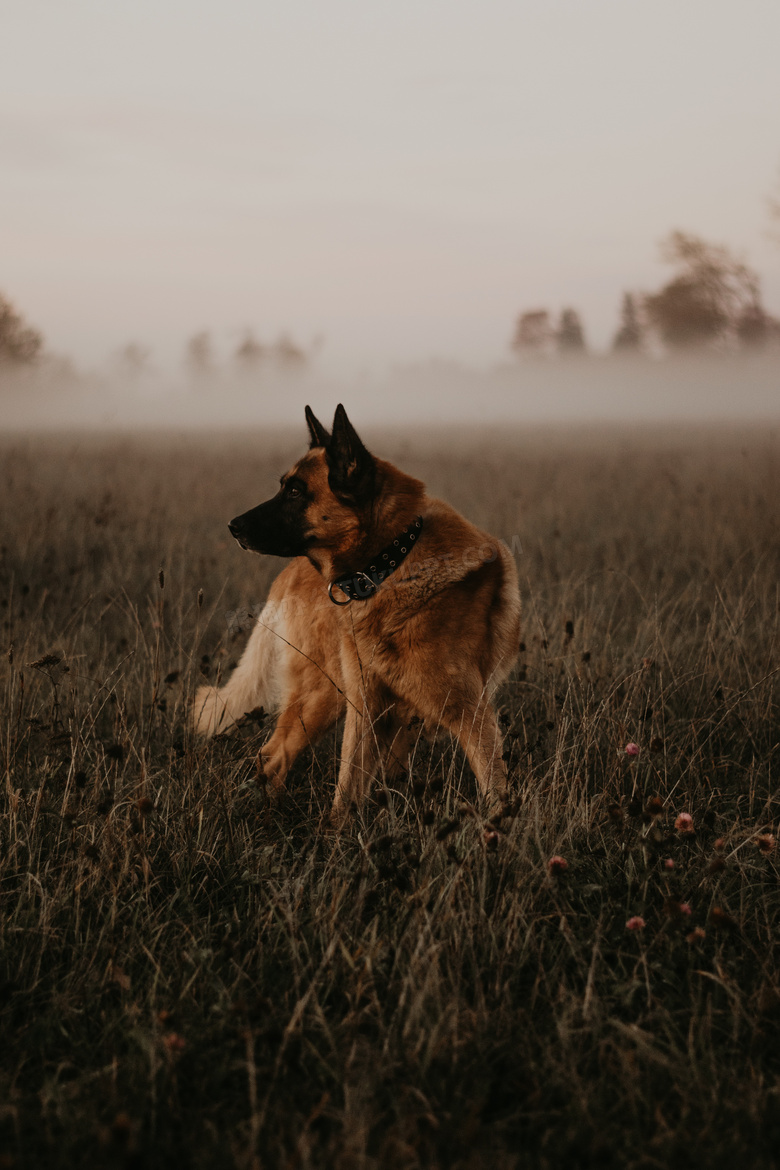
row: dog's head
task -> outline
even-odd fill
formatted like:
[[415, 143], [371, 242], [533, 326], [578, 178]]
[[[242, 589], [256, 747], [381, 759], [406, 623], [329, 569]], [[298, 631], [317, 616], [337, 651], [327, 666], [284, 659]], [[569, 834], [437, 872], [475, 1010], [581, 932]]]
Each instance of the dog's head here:
[[305, 414], [311, 438], [310, 451], [281, 478], [279, 492], [272, 498], [231, 521], [228, 528], [242, 547], [251, 551], [285, 557], [310, 555], [318, 548], [337, 550], [352, 545], [375, 498], [377, 482], [377, 462], [364, 446], [349, 420], [343, 406], [339, 405], [335, 413], [332, 432], [327, 432], [307, 405]]

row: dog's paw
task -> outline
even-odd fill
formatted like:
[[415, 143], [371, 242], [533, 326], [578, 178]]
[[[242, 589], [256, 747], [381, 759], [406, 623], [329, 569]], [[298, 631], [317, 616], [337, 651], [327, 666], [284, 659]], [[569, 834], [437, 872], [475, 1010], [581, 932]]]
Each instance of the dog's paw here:
[[284, 781], [284, 774], [274, 766], [274, 760], [261, 752], [257, 756], [256, 763], [259, 781], [265, 781], [265, 791], [268, 798], [273, 804], [280, 801], [286, 792], [286, 787]]
[[499, 822], [506, 813], [509, 802], [509, 795], [506, 789], [502, 789], [498, 791], [492, 791], [488, 797], [487, 812], [487, 818], [489, 822]]
[[337, 833], [341, 832], [349, 822], [351, 810], [350, 804], [337, 798], [334, 802], [329, 815], [328, 822], [330, 830]]

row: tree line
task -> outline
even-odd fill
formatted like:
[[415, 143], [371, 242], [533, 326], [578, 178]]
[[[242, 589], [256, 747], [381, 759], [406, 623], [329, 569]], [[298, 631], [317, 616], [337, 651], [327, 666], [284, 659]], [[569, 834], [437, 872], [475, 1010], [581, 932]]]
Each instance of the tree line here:
[[[313, 358], [321, 345], [321, 339], [317, 338], [308, 347], [298, 344], [288, 333], [282, 333], [274, 341], [260, 342], [252, 330], [245, 330], [228, 359], [238, 371], [254, 372], [262, 365], [272, 365], [276, 368], [290, 371], [304, 369]], [[28, 324], [10, 300], [0, 292], [0, 367], [33, 367], [45, 354], [44, 336], [40, 331]], [[188, 373], [195, 376], [209, 376], [220, 368], [210, 332], [204, 329], [191, 336], [184, 345], [183, 364]], [[141, 376], [152, 369], [152, 351], [147, 347], [134, 341], [121, 346], [114, 354], [114, 364], [129, 376]]]
[[[674, 352], [712, 347], [754, 349], [771, 341], [780, 342], [780, 321], [767, 312], [762, 302], [758, 274], [725, 247], [711, 244], [691, 234], [675, 230], [662, 244], [662, 257], [676, 268], [672, 277], [657, 293], [623, 293], [619, 324], [612, 341], [612, 350], [619, 353], [641, 353], [660, 345]], [[564, 308], [556, 325], [548, 309], [533, 309], [518, 316], [510, 346], [517, 355], [585, 354], [587, 348], [582, 320], [574, 308]]]
[[[236, 368], [248, 372], [253, 372], [263, 365], [271, 365], [279, 369], [291, 372], [305, 368], [315, 355], [321, 344], [320, 339], [315, 339], [308, 348], [298, 343], [287, 333], [280, 334], [276, 340], [269, 342], [260, 341], [252, 330], [246, 330], [232, 351], [231, 360]], [[218, 364], [209, 330], [202, 330], [193, 335], [185, 344], [184, 363], [189, 373], [197, 377], [208, 376], [216, 371]]]
[[[612, 341], [613, 352], [637, 354], [662, 346], [671, 352], [713, 347], [749, 350], [773, 342], [780, 343], [780, 321], [768, 313], [763, 305], [758, 274], [724, 246], [711, 244], [692, 234], [674, 230], [662, 244], [662, 257], [676, 268], [670, 280], [656, 293], [624, 292], [618, 325]], [[567, 306], [555, 322], [547, 309], [537, 308], [518, 315], [510, 346], [518, 356], [583, 355], [587, 350], [584, 327], [578, 311]], [[234, 369], [253, 372], [265, 364], [288, 372], [307, 367], [322, 343], [318, 338], [306, 349], [284, 332], [275, 341], [263, 343], [248, 329], [237, 343], [231, 356]], [[28, 324], [10, 301], [0, 293], [0, 366], [31, 366], [45, 354], [42, 333]], [[210, 331], [201, 329], [186, 341], [183, 359], [185, 368], [192, 376], [206, 377], [218, 369]], [[141, 374], [150, 367], [150, 351], [134, 342], [122, 347], [116, 358], [126, 373]], [[780, 218], [780, 203], [775, 211]]]
[[[246, 330], [234, 348], [227, 362], [236, 372], [256, 373], [261, 366], [270, 365], [279, 370], [290, 372], [304, 369], [313, 357], [320, 343], [316, 339], [308, 349], [298, 344], [288, 334], [282, 333], [274, 342], [262, 343], [251, 330]], [[202, 330], [192, 335], [185, 343], [182, 360], [185, 371], [193, 378], [206, 380], [227, 367], [219, 361], [209, 330]], [[134, 341], [118, 349], [114, 362], [125, 375], [137, 378], [149, 373], [153, 367], [151, 350]]]

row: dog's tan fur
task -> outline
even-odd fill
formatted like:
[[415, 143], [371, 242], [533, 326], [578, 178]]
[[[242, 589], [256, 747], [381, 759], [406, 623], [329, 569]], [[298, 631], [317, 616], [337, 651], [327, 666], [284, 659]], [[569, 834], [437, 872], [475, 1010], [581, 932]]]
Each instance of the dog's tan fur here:
[[[294, 557], [276, 579], [237, 668], [223, 688], [201, 687], [196, 697], [195, 726], [204, 735], [226, 730], [258, 704], [278, 712], [276, 727], [260, 753], [261, 768], [271, 787], [280, 790], [296, 757], [344, 716], [345, 725], [332, 820], [338, 826], [365, 795], [382, 759], [391, 775], [404, 767], [420, 725], [428, 735], [450, 731], [463, 747], [491, 813], [506, 799], [506, 773], [501, 735], [490, 700], [497, 685], [507, 677], [518, 652], [520, 607], [516, 567], [507, 546], [475, 527], [445, 502], [429, 497], [423, 484], [384, 460], [375, 459], [376, 489], [370, 509], [339, 497], [331, 488], [328, 450], [315, 446], [285, 477], [304, 481], [312, 498], [304, 513], [311, 543], [307, 555]], [[327, 596], [328, 581], [361, 567], [418, 516], [424, 517], [421, 537], [399, 569], [369, 598], [338, 608]]]

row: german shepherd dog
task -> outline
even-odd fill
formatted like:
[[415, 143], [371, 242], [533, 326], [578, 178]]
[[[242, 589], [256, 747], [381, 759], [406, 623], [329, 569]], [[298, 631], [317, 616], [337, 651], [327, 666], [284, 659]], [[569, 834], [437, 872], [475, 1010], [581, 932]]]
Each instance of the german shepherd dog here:
[[338, 828], [366, 795], [376, 770], [383, 765], [389, 778], [404, 772], [418, 733], [450, 732], [458, 739], [475, 774], [489, 816], [497, 815], [507, 797], [507, 772], [491, 695], [512, 669], [519, 647], [520, 601], [515, 563], [506, 545], [476, 528], [446, 503], [428, 496], [423, 483], [368, 452], [339, 404], [330, 434], [306, 406], [311, 443], [308, 453], [283, 475], [277, 495], [230, 522], [230, 532], [245, 550], [292, 559], [275, 580], [237, 667], [222, 688], [204, 686], [197, 691], [194, 716], [196, 730], [205, 735], [227, 731], [258, 705], [278, 715], [274, 731], [260, 751], [258, 763], [271, 792], [282, 790], [290, 767], [300, 752], [345, 716], [339, 775], [330, 820]]

